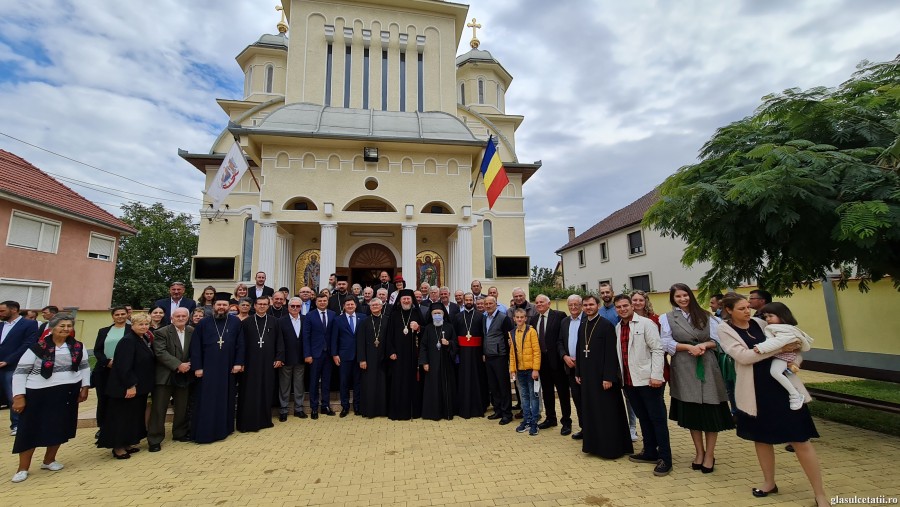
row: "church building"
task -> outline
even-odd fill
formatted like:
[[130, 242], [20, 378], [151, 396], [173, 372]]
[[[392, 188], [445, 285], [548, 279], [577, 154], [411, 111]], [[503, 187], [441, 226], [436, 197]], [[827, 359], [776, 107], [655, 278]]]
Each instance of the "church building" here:
[[[498, 287], [502, 296], [509, 297], [512, 287], [528, 285], [530, 265], [525, 250], [523, 186], [542, 164], [521, 162], [516, 157], [515, 133], [524, 117], [506, 113], [505, 96], [513, 77], [489, 52], [479, 47], [476, 19], [469, 20], [467, 5], [437, 0], [283, 0], [277, 34], [263, 35], [235, 57], [245, 76], [243, 98], [217, 100], [229, 119], [208, 153], [179, 151], [180, 156], [205, 175], [207, 190], [232, 143], [239, 142], [251, 166], [219, 209], [212, 209], [208, 197], [201, 212], [199, 244], [191, 276], [195, 288], [209, 284], [229, 292], [240, 280], [252, 284], [256, 271], [266, 272], [269, 286], [325, 288], [331, 273], [348, 275], [352, 284], [373, 285], [382, 269], [392, 276], [401, 273], [409, 286], [423, 282], [467, 290], [473, 278]], [[489, 137], [493, 139], [510, 182], [490, 209], [479, 169]], [[463, 34], [471, 35], [470, 52], [455, 55]]]

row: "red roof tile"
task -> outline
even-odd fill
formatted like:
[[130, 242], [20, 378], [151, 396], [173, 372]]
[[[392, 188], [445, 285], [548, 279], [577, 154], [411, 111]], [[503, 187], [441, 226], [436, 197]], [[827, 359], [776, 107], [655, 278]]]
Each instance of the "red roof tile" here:
[[9, 194], [42, 206], [54, 208], [62, 215], [72, 215], [98, 222], [118, 231], [134, 234], [138, 231], [132, 227], [96, 205], [23, 159], [0, 148], [0, 192]]
[[556, 253], [563, 251], [612, 233], [630, 226], [640, 223], [651, 205], [655, 203], [658, 199], [658, 192], [656, 188], [638, 199], [625, 207], [614, 212], [599, 222], [571, 241], [559, 248]]

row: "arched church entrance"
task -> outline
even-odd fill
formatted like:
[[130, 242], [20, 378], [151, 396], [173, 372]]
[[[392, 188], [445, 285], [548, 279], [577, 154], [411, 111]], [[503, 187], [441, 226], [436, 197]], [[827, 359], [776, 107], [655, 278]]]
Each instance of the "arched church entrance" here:
[[389, 248], [383, 245], [375, 243], [368, 243], [358, 248], [351, 256], [348, 268], [350, 271], [350, 284], [358, 283], [364, 287], [371, 286], [379, 283], [379, 276], [381, 271], [387, 271], [392, 279], [397, 267], [397, 261], [394, 255]]

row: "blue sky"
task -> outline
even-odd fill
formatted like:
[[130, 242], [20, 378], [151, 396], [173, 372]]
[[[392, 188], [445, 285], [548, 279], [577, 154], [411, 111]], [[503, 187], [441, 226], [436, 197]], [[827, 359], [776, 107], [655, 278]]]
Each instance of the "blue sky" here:
[[[900, 16], [900, 2], [884, 0], [732, 1], [605, 1], [473, 0], [468, 14], [484, 26], [478, 34], [483, 46], [515, 77], [506, 98], [507, 113], [526, 116], [516, 136], [519, 161], [543, 160], [543, 168], [525, 185], [527, 248], [534, 264], [552, 268], [558, 258], [552, 252], [566, 242], [566, 227], [572, 225], [580, 233], [610, 213], [640, 197], [681, 166], [695, 162], [699, 147], [721, 126], [752, 113], [763, 95], [792, 87], [836, 86], [849, 77], [860, 60], [886, 61], [897, 55], [896, 23]], [[228, 120], [214, 99], [239, 99], [243, 77], [233, 57], [264, 33], [274, 33], [279, 17], [272, 2], [240, 2], [159, 0], [152, 2], [0, 0], [0, 132], [173, 192], [195, 196], [197, 205], [163, 200], [169, 208], [198, 215], [203, 182], [200, 174], [177, 156], [177, 148], [205, 152]], [[0, 148], [16, 153], [49, 172], [144, 194], [149, 202], [155, 197], [190, 200], [129, 183], [0, 136]], [[74, 189], [116, 214], [124, 199], [73, 185]], [[468, 51], [469, 30], [465, 30], [459, 52]]]

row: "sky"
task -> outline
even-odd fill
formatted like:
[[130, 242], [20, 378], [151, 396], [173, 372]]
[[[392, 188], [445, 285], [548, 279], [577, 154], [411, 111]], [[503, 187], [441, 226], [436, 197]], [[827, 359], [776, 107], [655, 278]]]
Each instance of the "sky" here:
[[[900, 20], [900, 3], [893, 0], [704, 0], [675, 2], [642, 0], [472, 0], [468, 18], [478, 18], [480, 42], [514, 77], [505, 101], [507, 113], [526, 117], [516, 136], [519, 162], [543, 161], [542, 169], [524, 185], [527, 253], [535, 266], [554, 267], [558, 258], [553, 252], [567, 242], [568, 225], [580, 232], [650, 191], [681, 166], [696, 162], [699, 148], [721, 127], [753, 113], [764, 95], [793, 87], [836, 86], [850, 77], [860, 60], [887, 61], [899, 54], [895, 28]], [[203, 175], [176, 155], [178, 148], [205, 153], [228, 120], [214, 99], [240, 99], [244, 77], [233, 57], [264, 33], [276, 33], [275, 1], [157, 0], [151, 2], [0, 0], [0, 148], [21, 156], [115, 215], [127, 200], [158, 201], [173, 210], [199, 216]], [[17, 139], [96, 167], [92, 168], [11, 139]], [[464, 30], [458, 53], [467, 52], [471, 30]]]

